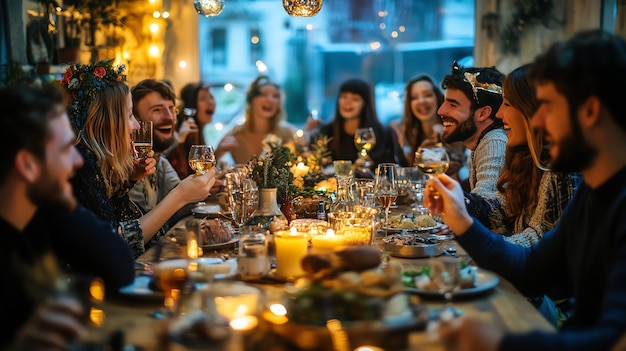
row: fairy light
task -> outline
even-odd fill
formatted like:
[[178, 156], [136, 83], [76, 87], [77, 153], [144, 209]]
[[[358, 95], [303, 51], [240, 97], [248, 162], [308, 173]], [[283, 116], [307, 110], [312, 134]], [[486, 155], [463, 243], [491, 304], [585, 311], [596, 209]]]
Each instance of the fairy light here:
[[149, 48], [149, 55], [154, 58], [158, 57], [160, 51], [158, 46], [156, 45], [151, 45]]
[[185, 69], [188, 65], [187, 61], [183, 60], [180, 60], [178, 64], [178, 65], [181, 69]]
[[161, 17], [161, 13], [158, 11], [154, 11], [153, 13], [153, 17], [155, 18], [159, 18]]

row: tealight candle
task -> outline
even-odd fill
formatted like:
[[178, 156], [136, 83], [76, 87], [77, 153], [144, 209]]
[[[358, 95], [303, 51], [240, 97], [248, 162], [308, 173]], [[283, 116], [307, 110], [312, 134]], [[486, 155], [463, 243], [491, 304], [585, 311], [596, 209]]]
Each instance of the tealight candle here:
[[251, 330], [258, 325], [258, 319], [254, 316], [248, 315], [237, 317], [230, 321], [229, 325], [233, 330], [242, 332]]
[[293, 173], [295, 177], [303, 177], [307, 175], [309, 171], [309, 167], [304, 164], [303, 162], [299, 162], [296, 166], [292, 173]]
[[301, 260], [307, 255], [308, 247], [308, 237], [303, 233], [297, 232], [293, 227], [291, 231], [277, 231], [275, 234], [276, 260], [276, 275], [287, 278], [300, 276], [304, 274], [301, 264]]
[[312, 249], [312, 253], [317, 254], [321, 254], [332, 253], [336, 247], [344, 245], [344, 238], [339, 235], [335, 235], [335, 233], [332, 229], [328, 229], [325, 235], [317, 235], [312, 237], [311, 242]]

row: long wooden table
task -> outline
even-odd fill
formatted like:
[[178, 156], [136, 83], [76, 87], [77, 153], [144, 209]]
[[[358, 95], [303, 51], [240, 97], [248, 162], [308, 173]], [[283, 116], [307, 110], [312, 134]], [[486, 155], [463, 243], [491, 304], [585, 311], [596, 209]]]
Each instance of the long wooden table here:
[[[526, 332], [532, 330], [544, 330], [551, 331], [555, 330], [517, 290], [507, 281], [500, 277], [499, 284], [491, 292], [463, 300], [454, 301], [454, 306], [462, 310], [463, 314], [469, 316], [478, 316], [489, 319], [506, 330], [513, 332]], [[157, 337], [165, 328], [163, 320], [159, 320], [152, 317], [154, 310], [159, 307], [158, 303], [148, 304], [124, 301], [116, 299], [107, 301], [106, 309], [107, 319], [106, 327], [108, 331], [120, 330], [124, 332], [126, 345], [139, 345], [145, 350], [164, 350], [163, 345], [164, 341]], [[159, 259], [168, 259], [184, 256], [184, 226], [185, 220], [181, 220], [166, 236], [161, 239], [165, 242], [159, 254]], [[409, 350], [445, 350], [444, 346], [438, 341], [433, 332], [428, 332], [432, 325], [425, 331], [419, 331], [411, 332], [409, 338]], [[424, 259], [404, 259], [392, 257], [390, 260], [399, 262], [404, 266], [421, 265], [425, 264]], [[232, 256], [237, 254], [232, 250], [225, 250], [205, 252], [204, 257], [217, 257]], [[244, 349], [240, 338], [234, 337], [228, 345], [227, 350], [239, 351]], [[437, 300], [422, 299], [423, 303], [430, 309], [437, 309], [443, 305], [443, 301]], [[138, 261], [149, 262], [155, 258], [155, 248], [152, 248], [139, 258]], [[281, 285], [273, 285], [273, 289], [281, 289]], [[267, 285], [258, 285], [262, 289], [267, 289]]]

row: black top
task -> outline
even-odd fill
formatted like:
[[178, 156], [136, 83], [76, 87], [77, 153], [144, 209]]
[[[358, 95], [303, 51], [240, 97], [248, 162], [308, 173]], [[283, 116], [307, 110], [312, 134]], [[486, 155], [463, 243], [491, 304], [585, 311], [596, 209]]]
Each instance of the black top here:
[[479, 266], [495, 271], [511, 282], [526, 296], [535, 296], [543, 294], [555, 287], [559, 287], [575, 298], [574, 315], [562, 327], [558, 333], [537, 331], [523, 334], [507, 334], [500, 345], [500, 350], [609, 350], [626, 330], [626, 215], [626, 167], [594, 190], [583, 183], [569, 203], [556, 227], [530, 248], [505, 242], [502, 236], [493, 234], [476, 220], [466, 233], [457, 237], [458, 241]]
[[132, 283], [134, 276], [134, 264], [130, 249], [122, 238], [111, 230], [110, 225], [96, 218], [93, 213], [80, 206], [76, 210], [70, 213], [55, 209], [40, 209], [22, 233], [0, 217], [0, 231], [4, 240], [0, 248], [0, 265], [3, 269], [3, 289], [0, 289], [0, 316], [4, 322], [0, 332], [0, 350], [10, 343], [18, 330], [27, 320], [38, 303], [54, 292], [54, 285], [60, 271], [59, 266], [68, 271], [96, 276], [103, 278], [106, 293], [115, 292], [121, 287]]
[[[401, 166], [408, 166], [408, 162], [398, 142], [398, 138], [392, 127], [383, 127], [383, 131], [382, 135], [376, 134], [376, 144], [369, 154], [374, 163], [374, 168], [381, 163], [395, 163]], [[333, 123], [331, 122], [319, 128], [318, 135], [324, 135], [332, 139], [329, 143], [328, 147], [332, 154], [332, 160], [349, 160], [354, 163], [358, 156], [358, 151], [354, 142], [354, 134], [348, 134], [341, 130], [341, 137], [334, 137]], [[340, 144], [339, 151], [336, 151], [334, 145], [339, 142]]]

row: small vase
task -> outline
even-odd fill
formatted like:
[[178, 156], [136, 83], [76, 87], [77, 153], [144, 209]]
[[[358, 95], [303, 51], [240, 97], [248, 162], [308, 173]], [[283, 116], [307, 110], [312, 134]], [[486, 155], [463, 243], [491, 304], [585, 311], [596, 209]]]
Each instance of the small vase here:
[[287, 218], [285, 217], [277, 203], [277, 188], [269, 188], [265, 189], [263, 188], [259, 190], [258, 208], [252, 213], [250, 218], [243, 224], [246, 226], [260, 226], [269, 231], [272, 232], [286, 228], [288, 224]]

